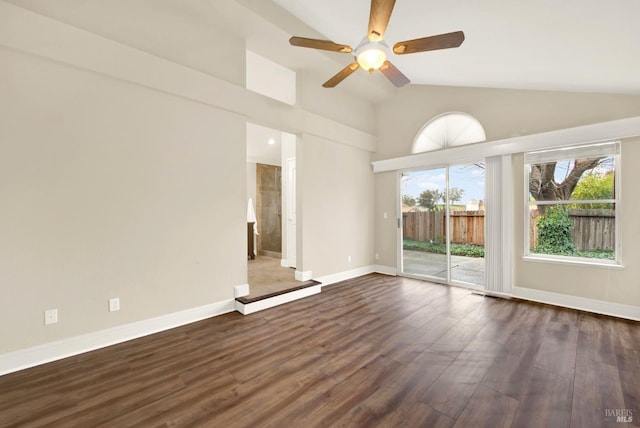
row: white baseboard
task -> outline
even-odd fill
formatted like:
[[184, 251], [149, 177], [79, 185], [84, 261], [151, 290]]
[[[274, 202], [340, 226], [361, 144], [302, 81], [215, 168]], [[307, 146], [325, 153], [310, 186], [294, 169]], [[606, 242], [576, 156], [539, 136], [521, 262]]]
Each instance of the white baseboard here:
[[322, 286], [329, 285], [334, 283], [351, 279], [372, 273], [379, 273], [393, 276], [397, 275], [397, 269], [391, 267], [380, 265], [369, 265], [351, 270], [328, 275], [317, 278], [315, 279], [322, 283]]
[[302, 271], [296, 270], [295, 275], [295, 280], [300, 281], [308, 281], [312, 279], [312, 272], [311, 270], [307, 271]]
[[379, 265], [375, 264], [377, 265], [373, 265], [373, 271], [377, 273], [388, 275], [395, 276], [398, 274], [397, 269], [396, 267], [385, 266], [383, 265]]
[[226, 300], [190, 309], [99, 331], [7, 353], [0, 355], [0, 375], [18, 371], [57, 360], [91, 351], [180, 326], [230, 312], [235, 310], [234, 299]]
[[246, 296], [250, 294], [250, 289], [249, 284], [241, 284], [243, 285], [238, 285], [234, 287], [234, 297], [242, 297]]
[[235, 309], [241, 313], [246, 315], [296, 300], [316, 294], [320, 293], [321, 289], [320, 284], [308, 287], [307, 287], [280, 295], [250, 303], [245, 304], [235, 300]]
[[322, 286], [333, 284], [338, 282], [354, 278], [375, 272], [374, 265], [369, 265], [347, 271], [341, 272], [320, 277], [315, 279], [323, 284]]
[[288, 268], [289, 266], [288, 259], [281, 259], [280, 262], [280, 266], [283, 267]]
[[575, 309], [639, 321], [640, 321], [640, 307], [617, 303], [609, 302], [593, 299], [556, 293], [552, 292], [521, 287], [513, 287], [512, 294], [513, 297]]

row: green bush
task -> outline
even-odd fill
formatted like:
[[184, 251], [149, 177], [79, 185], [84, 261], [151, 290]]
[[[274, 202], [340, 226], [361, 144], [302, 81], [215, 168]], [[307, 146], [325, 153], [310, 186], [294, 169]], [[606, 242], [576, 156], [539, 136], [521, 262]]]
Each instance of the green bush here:
[[416, 241], [409, 239], [404, 238], [403, 243], [403, 249], [408, 250], [422, 251], [427, 252], [439, 254], [446, 254], [446, 245], [442, 243], [435, 241]]
[[484, 252], [484, 247], [482, 246], [470, 244], [451, 244], [451, 251], [452, 255], [466, 256], [471, 257], [484, 257], [485, 253]]
[[537, 220], [538, 232], [538, 243], [533, 251], [537, 253], [572, 256], [578, 254], [572, 238], [572, 222], [568, 214], [568, 210], [561, 206], [547, 207], [544, 216], [539, 216]]
[[584, 251], [578, 251], [578, 256], [588, 258], [595, 258], [600, 259], [615, 260], [615, 250], [586, 250]]
[[[420, 251], [438, 254], [446, 254], [446, 244], [435, 241], [416, 241], [405, 238], [403, 241], [403, 249], [408, 250]], [[451, 254], [454, 255], [472, 257], [484, 257], [484, 247], [470, 244], [451, 244]]]

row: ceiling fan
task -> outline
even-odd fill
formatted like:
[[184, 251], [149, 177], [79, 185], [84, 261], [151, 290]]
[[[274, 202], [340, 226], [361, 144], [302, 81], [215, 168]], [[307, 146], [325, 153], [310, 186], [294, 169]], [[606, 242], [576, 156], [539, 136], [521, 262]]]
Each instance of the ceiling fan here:
[[[388, 60], [390, 49], [383, 39], [395, 4], [395, 0], [371, 0], [371, 5], [368, 29], [368, 33], [354, 50], [350, 45], [338, 44], [331, 41], [298, 37], [294, 36], [289, 39], [290, 45], [346, 53], [353, 53], [356, 61], [350, 64], [328, 80], [321, 86], [328, 88], [334, 87], [359, 68], [372, 72], [378, 70], [393, 84], [397, 87], [402, 87], [411, 81]], [[463, 31], [454, 32], [399, 42], [393, 45], [393, 53], [400, 55], [435, 50], [459, 47], [465, 39]]]

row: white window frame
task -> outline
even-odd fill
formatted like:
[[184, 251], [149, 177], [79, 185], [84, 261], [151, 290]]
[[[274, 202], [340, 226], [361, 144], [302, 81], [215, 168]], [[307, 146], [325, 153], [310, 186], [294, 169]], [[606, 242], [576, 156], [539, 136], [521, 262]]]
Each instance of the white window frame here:
[[[524, 252], [523, 261], [544, 262], [567, 264], [577, 264], [609, 268], [623, 268], [622, 260], [621, 229], [621, 208], [622, 204], [621, 197], [621, 141], [610, 141], [601, 143], [580, 145], [542, 151], [525, 153], [524, 170]], [[614, 157], [615, 190], [614, 199], [589, 200], [543, 201], [535, 201], [536, 205], [568, 205], [578, 203], [612, 203], [615, 207], [615, 260], [596, 259], [583, 257], [533, 253], [530, 250], [530, 207], [529, 176], [532, 164], [568, 160], [579, 158], [600, 156], [603, 155]]]

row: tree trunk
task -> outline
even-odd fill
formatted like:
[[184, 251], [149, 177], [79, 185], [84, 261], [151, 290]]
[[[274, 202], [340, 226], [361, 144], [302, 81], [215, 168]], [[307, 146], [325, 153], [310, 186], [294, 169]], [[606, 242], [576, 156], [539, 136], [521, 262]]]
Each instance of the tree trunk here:
[[[573, 167], [569, 172], [563, 181], [559, 183], [555, 181], [555, 175], [557, 162], [546, 163], [542, 164], [532, 164], [531, 169], [529, 185], [529, 190], [534, 199], [540, 201], [569, 200], [582, 175], [587, 171], [596, 167], [604, 157], [580, 159], [574, 161]], [[547, 205], [538, 205], [540, 215], [544, 215]]]

